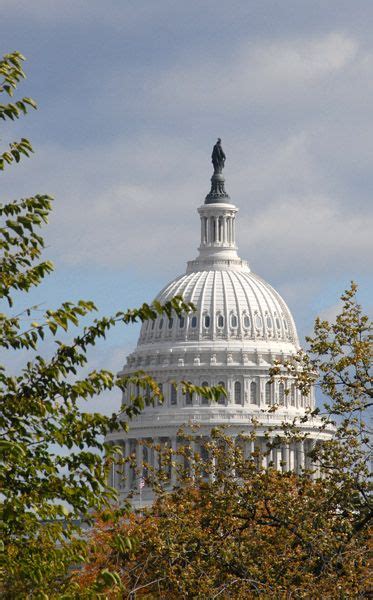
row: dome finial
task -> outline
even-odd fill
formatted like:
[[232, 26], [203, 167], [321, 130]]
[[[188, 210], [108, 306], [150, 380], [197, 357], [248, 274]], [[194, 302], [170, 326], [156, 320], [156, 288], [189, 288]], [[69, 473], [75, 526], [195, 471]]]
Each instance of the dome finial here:
[[205, 200], [205, 204], [224, 202], [225, 203], [231, 199], [225, 190], [225, 180], [222, 171], [225, 165], [226, 156], [221, 145], [221, 138], [218, 138], [216, 143], [213, 148], [212, 155], [211, 155], [214, 172], [211, 178], [211, 189]]
[[221, 145], [221, 138], [218, 138], [216, 144], [214, 145], [211, 158], [212, 158], [212, 162], [214, 167], [214, 174], [216, 174], [221, 173], [225, 163], [226, 157], [226, 156]]

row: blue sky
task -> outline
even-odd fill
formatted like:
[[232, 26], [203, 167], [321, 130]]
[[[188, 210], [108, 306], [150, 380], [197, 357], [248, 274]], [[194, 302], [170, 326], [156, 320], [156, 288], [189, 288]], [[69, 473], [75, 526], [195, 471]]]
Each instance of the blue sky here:
[[[239, 254], [248, 260], [252, 269], [277, 288], [292, 309], [301, 337], [310, 331], [315, 314], [334, 315], [340, 294], [353, 278], [360, 286], [360, 299], [368, 310], [371, 305], [372, 206], [373, 176], [373, 44], [372, 40], [373, 4], [369, 1], [335, 1], [199, 0], [103, 1], [2, 0], [1, 53], [19, 49], [27, 58], [27, 78], [20, 91], [37, 99], [39, 110], [2, 131], [2, 143], [21, 135], [32, 139], [36, 155], [2, 174], [2, 200], [48, 191], [57, 201], [47, 235], [47, 256], [55, 262], [56, 273], [32, 295], [32, 301], [55, 307], [64, 299], [93, 298], [105, 314], [151, 300], [167, 281], [184, 271], [186, 261], [196, 256], [199, 239], [199, 219], [196, 211], [209, 189], [211, 146], [220, 135], [227, 158], [225, 173], [228, 193], [239, 208], [238, 234]], [[92, 365], [119, 369], [136, 341], [137, 328], [118, 332], [92, 354]]]

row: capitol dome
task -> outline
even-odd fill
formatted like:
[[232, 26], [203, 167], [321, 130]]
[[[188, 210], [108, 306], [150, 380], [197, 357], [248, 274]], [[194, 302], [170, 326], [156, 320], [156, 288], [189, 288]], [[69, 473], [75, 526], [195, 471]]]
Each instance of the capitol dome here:
[[241, 347], [250, 345], [259, 341], [282, 346], [299, 345], [295, 325], [289, 309], [282, 298], [271, 286], [258, 276], [252, 273], [245, 264], [241, 269], [216, 269], [192, 270], [170, 282], [157, 296], [156, 300], [163, 304], [178, 294], [182, 296], [185, 302], [192, 302], [196, 308], [196, 313], [179, 319], [159, 317], [156, 321], [144, 323], [140, 332], [139, 345], [175, 342], [180, 343], [192, 341], [225, 340], [236, 342]]
[[[252, 431], [255, 419], [258, 447], [265, 449], [268, 433], [285, 421], [304, 416], [305, 412], [315, 406], [314, 389], [306, 397], [297, 388], [291, 376], [281, 380], [271, 381], [270, 370], [277, 360], [281, 362], [298, 352], [299, 343], [294, 320], [284, 300], [268, 283], [251, 271], [247, 262], [238, 256], [235, 235], [237, 209], [227, 194], [221, 164], [214, 163], [214, 173], [211, 179], [211, 190], [198, 210], [201, 223], [201, 240], [198, 256], [187, 264], [186, 272], [165, 286], [155, 299], [163, 304], [177, 295], [195, 306], [196, 311], [184, 316], [160, 316], [143, 324], [136, 349], [128, 357], [120, 374], [129, 375], [140, 370], [152, 376], [158, 383], [165, 399], [162, 404], [146, 406], [142, 413], [131, 421], [129, 434], [111, 433], [106, 440], [110, 443], [123, 444], [125, 455], [136, 453], [137, 469], [120, 475], [113, 470], [111, 484], [124, 494], [139, 485], [144, 461], [154, 465], [157, 460], [156, 453], [150, 453], [145, 440], [178, 450], [178, 429], [192, 422], [199, 425], [199, 437], [208, 436], [213, 426], [229, 426], [230, 435], [235, 436]], [[299, 472], [311, 465], [307, 454], [317, 439], [329, 436], [320, 432], [320, 422], [315, 418], [300, 425], [309, 439], [272, 450], [271, 457], [264, 458], [279, 469]], [[212, 402], [195, 394], [185, 393], [174, 383], [188, 381], [198, 386], [223, 386], [227, 397], [221, 396], [218, 402]], [[123, 394], [122, 404], [131, 403], [133, 397], [142, 392], [132, 384]], [[142, 496], [150, 501], [153, 493], [145, 488]], [[170, 485], [174, 483], [175, 474], [171, 472]], [[254, 442], [250, 442], [250, 451], [254, 453]]]

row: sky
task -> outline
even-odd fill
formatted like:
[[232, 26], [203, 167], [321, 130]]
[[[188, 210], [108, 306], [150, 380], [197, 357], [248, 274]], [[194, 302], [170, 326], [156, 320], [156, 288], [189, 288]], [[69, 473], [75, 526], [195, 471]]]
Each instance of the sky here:
[[[369, 0], [229, 0], [120, 0], [1, 0], [0, 54], [18, 50], [26, 56], [27, 79], [19, 89], [20, 94], [34, 97], [39, 109], [18, 122], [2, 127], [1, 144], [23, 136], [31, 139], [36, 155], [1, 174], [2, 202], [43, 192], [55, 197], [55, 207], [45, 234], [47, 244], [46, 257], [54, 261], [56, 272], [28, 298], [19, 299], [19, 306], [30, 302], [56, 308], [63, 300], [94, 299], [104, 315], [149, 301], [197, 255], [200, 228], [197, 210], [208, 192], [212, 168], [210, 160], [212, 146], [220, 136], [226, 156], [226, 189], [239, 209], [237, 232], [240, 257], [247, 259], [253, 270], [275, 287], [289, 304], [303, 341], [317, 315], [332, 319], [339, 307], [338, 297], [353, 278], [359, 285], [359, 299], [367, 311], [371, 310], [373, 225], [372, 205], [373, 181], [373, 3]], [[136, 344], [138, 328], [117, 331], [90, 355], [90, 366], [119, 370]], [[112, 396], [106, 408], [115, 408], [119, 401]]]

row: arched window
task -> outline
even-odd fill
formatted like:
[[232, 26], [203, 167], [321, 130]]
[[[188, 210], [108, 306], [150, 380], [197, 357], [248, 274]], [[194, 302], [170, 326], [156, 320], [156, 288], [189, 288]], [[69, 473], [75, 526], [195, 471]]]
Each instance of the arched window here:
[[155, 320], [152, 321], [152, 325], [151, 329], [154, 330], [155, 324]]
[[270, 316], [267, 316], [266, 319], [266, 323], [268, 328], [272, 328], [273, 322], [272, 324], [272, 320]]
[[171, 385], [171, 390], [170, 401], [171, 405], [176, 405], [177, 403], [177, 391], [176, 387], [172, 384]]
[[[209, 401], [207, 397], [201, 396], [201, 405], [209, 405]], [[206, 381], [205, 381], [200, 385], [203, 387], [208, 387], [209, 385], [210, 384]]]
[[256, 404], [257, 402], [257, 386], [256, 382], [252, 381], [250, 385], [250, 398], [251, 404]]
[[276, 322], [276, 326], [279, 330], [281, 327], [281, 325], [280, 320], [277, 316], [275, 320]]
[[191, 326], [192, 328], [196, 328], [197, 326], [197, 316], [193, 316], [191, 320]]
[[267, 382], [265, 386], [265, 400], [267, 405], [270, 405], [271, 403], [271, 387], [272, 389], [271, 383]]
[[281, 383], [279, 385], [279, 405], [283, 406], [284, 404], [285, 390], [284, 385], [285, 384]]
[[[226, 403], [226, 396], [224, 394], [220, 394], [220, 396], [218, 400], [218, 404], [221, 405], [225, 405]], [[217, 384], [220, 386], [224, 388], [225, 390], [225, 383], [222, 381], [221, 381]]]
[[288, 326], [287, 322], [285, 318], [283, 318], [283, 322], [284, 324], [285, 330], [288, 330]]
[[205, 328], [209, 328], [210, 326], [210, 317], [209, 315], [205, 315], [204, 320], [204, 324]]
[[224, 326], [224, 319], [223, 315], [219, 314], [217, 318], [217, 324], [218, 328], [223, 328]]
[[185, 396], [185, 405], [188, 406], [192, 405], [192, 393], [188, 390], [187, 389]]
[[162, 317], [159, 323], [159, 329], [161, 330], [163, 326], [164, 319]]
[[184, 328], [185, 322], [185, 318], [182, 316], [180, 316], [179, 319], [179, 326], [181, 329]]
[[234, 388], [234, 392], [235, 404], [242, 404], [241, 384], [239, 381], [236, 381], [235, 384]]
[[231, 317], [231, 326], [232, 328], [236, 328], [238, 325], [238, 320], [236, 315], [234, 314], [232, 314]]
[[243, 318], [243, 323], [245, 328], [248, 329], [250, 328], [251, 324], [250, 318], [246, 313]]
[[255, 320], [255, 324], [257, 328], [261, 328], [262, 326], [262, 319], [260, 315], [256, 315]]
[[169, 318], [168, 327], [170, 329], [172, 329], [173, 323], [173, 318], [171, 318], [173, 317]]
[[295, 384], [292, 384], [291, 387], [291, 405], [294, 406], [295, 406], [296, 393]]

